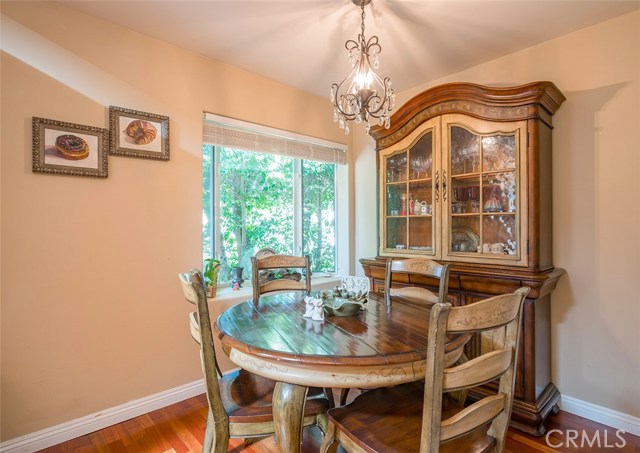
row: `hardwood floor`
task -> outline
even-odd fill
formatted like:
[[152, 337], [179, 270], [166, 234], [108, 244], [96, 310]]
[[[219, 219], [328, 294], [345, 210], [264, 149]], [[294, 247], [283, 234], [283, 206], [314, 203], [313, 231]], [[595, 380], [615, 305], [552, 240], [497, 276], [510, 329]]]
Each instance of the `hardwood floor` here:
[[[207, 405], [204, 394], [190, 399], [43, 450], [48, 453], [85, 452], [114, 453], [175, 453], [200, 452], [207, 412]], [[506, 448], [506, 453], [559, 452], [585, 452], [640, 453], [640, 437], [620, 433], [621, 437], [616, 437], [616, 430], [580, 417], [562, 411], [557, 415], [550, 415], [546, 425], [549, 433], [548, 438], [550, 445], [546, 443], [547, 436], [537, 438], [529, 436], [514, 430], [509, 430]], [[228, 452], [239, 453], [279, 453], [278, 445], [269, 437], [249, 445], [245, 444], [242, 439], [231, 439]], [[306, 431], [302, 449], [304, 453], [317, 452], [321, 442], [321, 432], [316, 428]]]

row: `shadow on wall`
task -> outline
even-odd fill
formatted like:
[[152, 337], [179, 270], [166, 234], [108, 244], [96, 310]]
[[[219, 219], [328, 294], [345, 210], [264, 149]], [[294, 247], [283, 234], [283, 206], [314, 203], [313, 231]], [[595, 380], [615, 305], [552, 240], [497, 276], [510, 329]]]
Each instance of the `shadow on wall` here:
[[[565, 269], [568, 273], [561, 278], [552, 297], [552, 337], [553, 341], [552, 370], [553, 380], [560, 385], [572, 382], [570, 389], [560, 387], [560, 391], [585, 400], [589, 390], [598, 395], [598, 401], [624, 398], [619, 389], [610, 388], [607, 395], [598, 373], [594, 374], [591, 367], [605, 365], [614, 358], [595, 360], [593, 345], [596, 341], [605, 349], [616, 348], [618, 341], [609, 331], [610, 327], [601, 315], [603, 304], [610, 306], [601, 296], [609, 291], [605, 282], [610, 282], [615, 269], [606, 266], [611, 240], [609, 228], [602, 228], [610, 221], [602, 218], [608, 207], [603, 205], [604, 196], [610, 188], [602, 187], [612, 180], [604, 175], [610, 167], [623, 165], [618, 151], [605, 141], [617, 131], [605, 129], [603, 118], [611, 122], [612, 114], [603, 114], [614, 99], [620, 96], [627, 83], [619, 83], [590, 90], [565, 92], [567, 100], [554, 118], [553, 191], [553, 215], [554, 265]], [[625, 403], [621, 400], [617, 407], [625, 407]], [[605, 169], [602, 162], [611, 162]], [[566, 356], [570, 348], [571, 358]]]
[[[616, 95], [626, 84], [620, 83], [590, 90], [570, 92], [565, 92], [567, 100], [554, 118], [554, 124], [553, 185], [554, 251], [554, 264], [559, 267], [566, 267], [567, 275], [562, 278], [554, 295], [556, 309], [554, 322], [562, 322], [573, 303], [573, 285], [585, 283], [596, 293], [598, 282], [599, 243], [598, 220], [600, 213], [598, 202], [598, 154], [607, 152], [607, 149], [600, 149], [599, 136], [602, 130], [599, 120], [599, 113]], [[569, 269], [568, 264], [576, 266]]]

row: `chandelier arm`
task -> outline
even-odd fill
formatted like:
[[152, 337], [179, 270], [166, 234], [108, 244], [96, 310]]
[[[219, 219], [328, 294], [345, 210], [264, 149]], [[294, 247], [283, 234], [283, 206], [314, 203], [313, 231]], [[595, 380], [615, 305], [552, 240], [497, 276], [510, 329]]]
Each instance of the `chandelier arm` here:
[[381, 52], [381, 46], [378, 41], [378, 36], [374, 35], [369, 38], [369, 39], [366, 44], [367, 53], [373, 48], [377, 49], [376, 52], [379, 53]]
[[345, 43], [345, 48], [349, 51], [350, 51], [354, 49], [359, 48], [359, 43], [354, 40], [347, 40]]

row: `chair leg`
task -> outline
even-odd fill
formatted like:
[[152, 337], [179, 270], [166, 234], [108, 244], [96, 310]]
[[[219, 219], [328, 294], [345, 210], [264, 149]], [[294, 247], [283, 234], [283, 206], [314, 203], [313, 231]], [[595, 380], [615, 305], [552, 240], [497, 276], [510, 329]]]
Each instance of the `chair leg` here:
[[339, 403], [341, 407], [342, 406], [346, 405], [346, 404], [350, 390], [350, 388], [342, 388], [340, 392], [340, 399]]
[[203, 453], [212, 451], [213, 441], [214, 443], [215, 431], [214, 432], [215, 427], [213, 421], [213, 415], [210, 409], [209, 409], [206, 422], [205, 435], [203, 443], [202, 451]]
[[216, 424], [211, 410], [209, 410], [207, 419], [202, 451], [204, 453], [226, 453], [228, 449], [229, 439], [229, 430], [223, 426]]
[[335, 401], [332, 388], [328, 387], [323, 389], [325, 395], [329, 401], [330, 407], [330, 408], [334, 408], [335, 406]]
[[317, 425], [324, 435], [327, 431], [328, 427], [328, 418], [325, 412], [324, 414], [318, 414], [317, 417]]
[[329, 422], [324, 436], [322, 444], [320, 448], [320, 453], [327, 453], [329, 452], [334, 453], [337, 448], [337, 444], [335, 440], [335, 434], [336, 428], [334, 423]]

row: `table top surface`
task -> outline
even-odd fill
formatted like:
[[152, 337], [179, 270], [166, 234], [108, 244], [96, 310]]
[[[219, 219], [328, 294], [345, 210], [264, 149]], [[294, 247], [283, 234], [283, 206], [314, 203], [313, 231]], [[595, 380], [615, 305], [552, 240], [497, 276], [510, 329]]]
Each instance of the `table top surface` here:
[[[428, 327], [430, 310], [428, 306], [418, 306], [394, 300], [388, 307], [384, 299], [374, 294], [370, 294], [367, 309], [353, 316], [326, 316], [324, 321], [315, 321], [303, 317], [305, 306], [303, 291], [262, 296], [257, 304], [252, 301], [243, 302], [228, 309], [219, 316], [215, 327], [225, 347], [268, 360], [283, 362], [325, 365], [386, 365], [426, 359]], [[464, 334], [449, 339], [446, 349], [453, 350], [462, 346], [469, 338]]]

